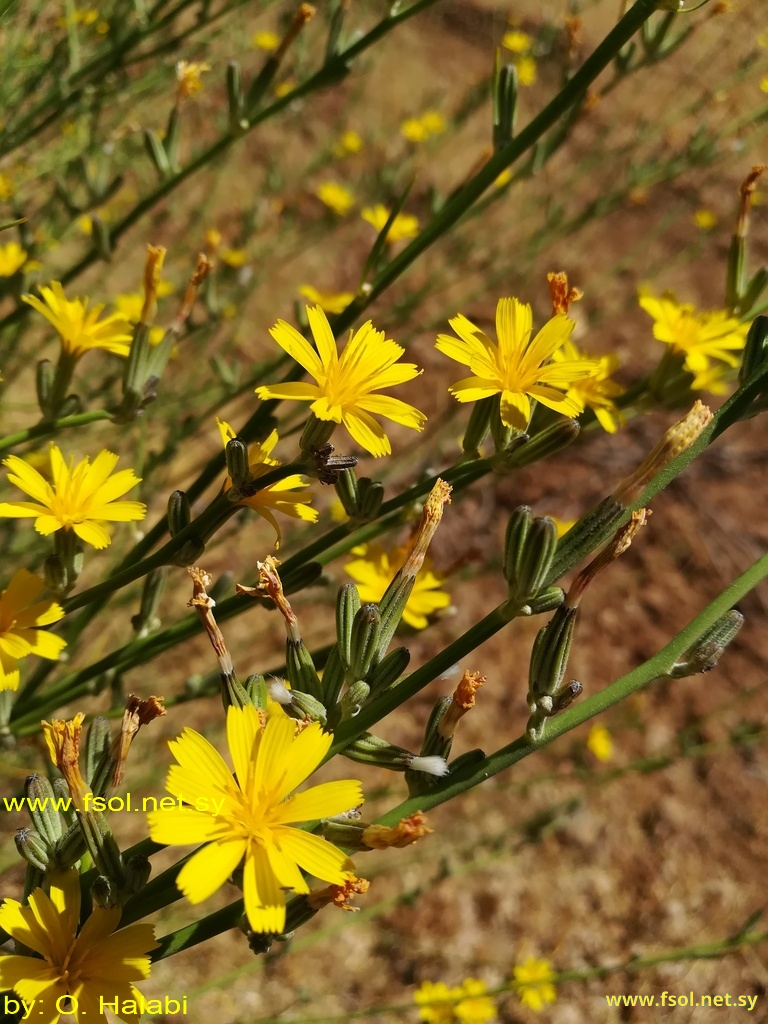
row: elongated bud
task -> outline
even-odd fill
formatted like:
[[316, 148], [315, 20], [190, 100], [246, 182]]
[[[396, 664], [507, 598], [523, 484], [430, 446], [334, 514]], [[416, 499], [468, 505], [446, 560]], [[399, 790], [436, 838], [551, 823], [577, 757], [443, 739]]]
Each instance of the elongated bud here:
[[517, 607], [522, 607], [536, 597], [543, 586], [552, 564], [557, 546], [557, 531], [555, 523], [547, 517], [533, 518], [529, 507], [521, 506], [511, 514], [506, 533], [503, 567], [505, 577], [509, 585], [509, 603]]
[[322, 685], [310, 653], [304, 644], [302, 638], [295, 640], [288, 639], [286, 643], [286, 672], [292, 688], [308, 693], [320, 701], [319, 696], [322, 692]]
[[251, 477], [247, 443], [236, 437], [227, 442], [225, 450], [226, 465], [228, 473], [232, 480], [232, 487], [227, 494], [234, 503], [242, 499], [241, 489], [249, 482]]
[[242, 86], [242, 77], [240, 64], [236, 61], [230, 61], [227, 66], [226, 81], [228, 104], [229, 123], [230, 131], [235, 132], [248, 128], [248, 121], [243, 117], [244, 103], [244, 96]]
[[49, 847], [53, 848], [63, 833], [60, 816], [56, 808], [56, 798], [50, 782], [46, 777], [36, 774], [32, 774], [25, 779], [24, 790], [27, 809], [35, 831]]
[[545, 695], [551, 698], [560, 691], [567, 668], [578, 608], [563, 606], [556, 611], [551, 621], [539, 631], [535, 640], [529, 668], [529, 701], [535, 703], [538, 698]]
[[301, 721], [316, 722], [325, 727], [327, 720], [327, 714], [325, 706], [318, 699], [311, 695], [292, 688], [290, 692], [291, 702], [286, 709], [293, 717]]
[[335, 488], [345, 512], [350, 519], [354, 518], [358, 514], [359, 508], [359, 491], [357, 477], [353, 469], [348, 469], [340, 472], [335, 483]]
[[404, 772], [409, 769], [426, 772], [439, 776], [447, 774], [447, 766], [442, 758], [421, 757], [369, 733], [365, 733], [342, 751], [343, 755], [358, 763], [371, 764], [391, 770]]
[[[553, 586], [544, 589], [528, 604], [527, 609], [530, 614], [539, 614], [549, 612], [560, 606], [563, 602], [565, 597], [565, 592], [559, 587]], [[523, 611], [525, 614], [525, 607]]]
[[125, 865], [125, 877], [124, 894], [126, 897], [136, 895], [142, 891], [146, 885], [150, 877], [152, 869], [150, 861], [146, 856], [138, 855], [134, 855], [128, 859]]
[[569, 419], [563, 417], [528, 439], [522, 445], [516, 446], [511, 450], [502, 451], [494, 458], [494, 466], [506, 470], [516, 469], [535, 463], [551, 456], [562, 450], [574, 441], [580, 432], [580, 426], [577, 420]]
[[383, 658], [369, 674], [368, 681], [371, 690], [371, 694], [376, 695], [385, 691], [397, 681], [405, 672], [410, 661], [410, 652], [405, 646], [394, 649]]
[[338, 643], [332, 646], [323, 673], [322, 681], [323, 703], [329, 711], [329, 720], [335, 728], [336, 723], [335, 715], [332, 710], [337, 703], [346, 678], [346, 667], [342, 660]]
[[47, 414], [53, 387], [55, 376], [55, 368], [52, 362], [46, 358], [38, 362], [36, 372], [36, 389], [38, 404], [44, 415]]
[[55, 778], [52, 783], [55, 796], [59, 802], [60, 814], [63, 820], [65, 827], [67, 828], [76, 822], [76, 814], [75, 809], [69, 796], [69, 790], [65, 780], [62, 778]]
[[[100, 793], [96, 777], [102, 761], [106, 758], [111, 742], [111, 732], [108, 720], [101, 716], [96, 716], [88, 727], [85, 746], [85, 778], [95, 792]], [[105, 782], [109, 773], [107, 772], [104, 777]]]
[[462, 449], [466, 455], [476, 458], [480, 456], [479, 449], [489, 433], [492, 415], [496, 412], [496, 405], [493, 395], [473, 403], [470, 415], [462, 442]]
[[245, 683], [245, 688], [249, 701], [260, 711], [266, 711], [267, 705], [267, 686], [264, 675], [259, 674], [254, 674], [247, 677]]
[[501, 64], [501, 51], [497, 48], [496, 53], [492, 86], [493, 90], [493, 127], [492, 138], [494, 151], [497, 152], [507, 144], [513, 138], [518, 90], [518, 82], [516, 68], [511, 64]]
[[350, 676], [356, 680], [361, 680], [366, 678], [377, 657], [382, 625], [381, 617], [378, 606], [372, 603], [366, 603], [360, 607], [353, 621], [350, 640]]
[[167, 567], [163, 566], [148, 573], [144, 581], [139, 611], [131, 619], [131, 623], [139, 639], [145, 637], [160, 624], [156, 614], [165, 586], [168, 571]]
[[45, 873], [48, 869], [51, 852], [49, 846], [41, 836], [29, 828], [19, 829], [14, 837], [17, 850], [20, 855], [27, 863], [40, 872]]
[[745, 617], [736, 609], [731, 609], [703, 633], [678, 659], [668, 674], [673, 678], [680, 678], [708, 671], [715, 667], [726, 648], [733, 640], [743, 625]]
[[370, 687], [368, 683], [361, 679], [357, 679], [351, 684], [341, 700], [341, 719], [346, 720], [355, 717], [359, 712], [369, 698], [370, 692]]
[[91, 888], [91, 895], [95, 903], [100, 907], [104, 909], [110, 909], [120, 906], [120, 896], [118, 886], [107, 877], [103, 875], [99, 875], [95, 880]]
[[190, 524], [191, 520], [191, 508], [186, 493], [180, 490], [176, 490], [169, 495], [167, 514], [170, 537], [174, 537]]
[[171, 175], [171, 168], [168, 156], [161, 140], [153, 129], [144, 129], [144, 142], [146, 151], [160, 179], [163, 180]]
[[346, 667], [350, 667], [352, 660], [352, 629], [354, 620], [361, 606], [361, 600], [356, 585], [351, 583], [341, 586], [337, 594], [336, 615], [336, 626], [339, 649], [342, 660]]
[[361, 522], [369, 522], [378, 516], [384, 498], [384, 487], [382, 483], [363, 476], [359, 481], [359, 509], [357, 519]]
[[115, 893], [119, 893], [125, 882], [124, 866], [119, 848], [105, 817], [101, 813], [93, 811], [78, 812], [78, 819], [88, 851], [91, 855], [97, 870], [113, 884]]
[[763, 367], [768, 359], [768, 317], [761, 315], [754, 320], [749, 329], [746, 340], [739, 372], [739, 384], [745, 384], [759, 368]]

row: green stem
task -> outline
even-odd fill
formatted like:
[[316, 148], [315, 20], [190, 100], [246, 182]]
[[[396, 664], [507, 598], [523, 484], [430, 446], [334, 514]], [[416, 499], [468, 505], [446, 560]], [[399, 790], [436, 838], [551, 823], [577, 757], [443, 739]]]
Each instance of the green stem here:
[[111, 414], [105, 410], [96, 410], [59, 418], [52, 421], [43, 421], [31, 427], [0, 438], [0, 455], [4, 454], [19, 445], [29, 441], [55, 435], [61, 430], [82, 426], [94, 422], [111, 419]]

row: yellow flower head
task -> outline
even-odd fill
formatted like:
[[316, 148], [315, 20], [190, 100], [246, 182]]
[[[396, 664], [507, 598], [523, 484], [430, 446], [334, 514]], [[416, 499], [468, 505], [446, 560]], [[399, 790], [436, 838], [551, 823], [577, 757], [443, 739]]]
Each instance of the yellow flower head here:
[[497, 1015], [494, 1000], [486, 994], [487, 986], [482, 980], [471, 978], [466, 978], [459, 988], [461, 996], [454, 1009], [455, 1019], [462, 1024], [490, 1024], [497, 1019]]
[[594, 724], [589, 731], [586, 746], [598, 761], [605, 763], [610, 761], [613, 755], [613, 743], [611, 735], [607, 728], [599, 724]]
[[320, 184], [315, 191], [317, 198], [326, 206], [340, 216], [346, 216], [354, 206], [355, 202], [354, 193], [347, 187], [334, 181], [329, 181]]
[[585, 360], [566, 360], [545, 365], [561, 345], [569, 338], [575, 323], [563, 314], [556, 315], [547, 322], [531, 341], [532, 315], [530, 306], [519, 302], [516, 298], [500, 298], [496, 311], [496, 328], [498, 343], [494, 342], [462, 314], [452, 319], [449, 323], [459, 337], [440, 334], [436, 346], [443, 354], [471, 368], [473, 375], [458, 381], [449, 390], [459, 402], [472, 402], [501, 393], [501, 417], [504, 425], [523, 431], [527, 428], [531, 414], [531, 397], [565, 416], [574, 417], [582, 411], [583, 405], [563, 393], [577, 381], [595, 372], [598, 364]]
[[103, 449], [91, 465], [87, 456], [75, 466], [73, 458], [68, 467], [58, 446], [50, 444], [52, 484], [20, 457], [12, 455], [2, 461], [9, 470], [9, 481], [33, 498], [33, 502], [20, 501], [0, 502], [0, 515], [12, 518], [35, 518], [35, 530], [46, 536], [62, 529], [73, 530], [80, 539], [98, 549], [106, 548], [111, 542], [110, 534], [103, 525], [102, 521], [118, 521], [125, 522], [144, 519], [147, 507], [138, 501], [115, 501], [141, 481], [131, 469], [122, 470], [112, 475], [119, 457]]
[[18, 665], [19, 660], [31, 654], [57, 661], [66, 643], [65, 639], [40, 628], [59, 621], [64, 615], [62, 607], [50, 598], [34, 603], [45, 588], [43, 580], [23, 568], [16, 572], [0, 596], [0, 691], [18, 689], [20, 675]]
[[516, 54], [525, 54], [531, 49], [533, 41], [532, 37], [528, 34], [520, 30], [512, 29], [505, 33], [502, 39], [502, 46]]
[[697, 228], [702, 231], [711, 231], [717, 224], [717, 217], [711, 210], [705, 209], [700, 209], [694, 212], [693, 219], [694, 223]]
[[533, 957], [528, 957], [523, 964], [516, 966], [513, 973], [513, 979], [516, 984], [518, 995], [522, 1004], [537, 1012], [542, 1010], [545, 1005], [556, 1001], [556, 991], [553, 981], [555, 976], [550, 962], [546, 960], [537, 960]]
[[[242, 497], [238, 504], [251, 508], [270, 523], [276, 534], [275, 548], [279, 547], [281, 540], [281, 532], [273, 511], [309, 522], [317, 522], [319, 514], [316, 509], [310, 507], [312, 494], [301, 495], [295, 492], [309, 486], [299, 474], [293, 474], [262, 490], [256, 490], [258, 478], [269, 472], [271, 468], [282, 465], [278, 460], [271, 458], [271, 453], [278, 441], [277, 431], [273, 430], [264, 442], [251, 444], [248, 452], [250, 473], [254, 482], [254, 495]], [[229, 424], [216, 419], [224, 446], [237, 436]], [[228, 475], [224, 485], [225, 492], [231, 488], [232, 480]]]
[[[207, 843], [187, 861], [177, 877], [177, 886], [192, 903], [200, 903], [219, 889], [242, 861], [245, 911], [251, 928], [256, 932], [279, 933], [285, 929], [285, 890], [307, 895], [310, 890], [301, 870], [331, 884], [342, 885], [354, 868], [345, 853], [322, 838], [295, 827], [294, 823], [337, 815], [358, 806], [363, 800], [361, 783], [351, 780], [326, 782], [296, 795], [295, 789], [319, 767], [333, 740], [316, 722], [296, 734], [296, 723], [284, 715], [269, 716], [263, 730], [255, 707], [229, 708], [227, 714], [227, 738], [235, 776], [215, 748], [201, 735], [188, 727], [169, 745], [178, 764], [171, 766], [166, 784], [167, 792], [187, 801], [196, 801], [196, 806], [149, 813], [150, 835], [154, 841], [171, 845]], [[205, 800], [209, 811], [198, 809]]]
[[255, 49], [259, 49], [268, 52], [272, 52], [278, 49], [281, 41], [281, 37], [273, 31], [267, 30], [263, 30], [255, 33], [251, 38], [251, 46]]
[[239, 269], [248, 263], [250, 258], [247, 250], [242, 248], [236, 248], [222, 247], [219, 251], [219, 257], [223, 263], [233, 269]]
[[[395, 575], [402, 566], [408, 552], [408, 546], [404, 545], [389, 551], [376, 544], [354, 547], [352, 553], [359, 556], [344, 566], [346, 573], [356, 582], [362, 601], [378, 603]], [[441, 589], [445, 579], [434, 573], [430, 559], [426, 557], [407, 602], [402, 619], [414, 629], [424, 629], [429, 625], [428, 617], [438, 610], [450, 606], [450, 594]]]
[[454, 1009], [461, 990], [457, 988], [451, 988], [443, 982], [433, 983], [425, 980], [414, 994], [414, 1000], [419, 1009], [419, 1019], [427, 1024], [452, 1024]]
[[740, 323], [723, 309], [698, 314], [692, 304], [678, 304], [671, 293], [666, 293], [658, 299], [645, 289], [641, 289], [639, 296], [639, 305], [654, 319], [653, 334], [656, 339], [670, 345], [672, 350], [683, 355], [685, 368], [695, 376], [701, 374], [710, 369], [710, 359], [718, 359], [733, 367], [739, 366], [739, 357], [733, 353], [743, 349], [749, 325]]
[[341, 157], [356, 154], [362, 150], [364, 145], [363, 140], [359, 133], [353, 130], [345, 130], [334, 147], [334, 155]]
[[445, 119], [439, 111], [429, 110], [417, 118], [409, 118], [401, 124], [401, 132], [407, 140], [414, 142], [420, 142], [434, 135], [440, 134], [445, 131], [446, 125]]
[[15, 991], [19, 998], [35, 1008], [35, 1017], [46, 1024], [57, 1024], [68, 995], [77, 1006], [77, 1020], [82, 1021], [105, 1021], [99, 1000], [107, 1002], [141, 1001], [142, 996], [132, 983], [150, 976], [150, 961], [147, 953], [158, 946], [150, 923], [135, 923], [116, 931], [122, 911], [119, 907], [107, 909], [95, 907], [78, 933], [80, 910], [80, 885], [77, 871], [73, 869], [51, 877], [50, 895], [39, 888], [33, 890], [27, 907], [12, 899], [6, 899], [0, 908], [0, 926], [18, 942], [39, 955], [0, 955], [0, 988]]
[[40, 286], [44, 302], [32, 295], [22, 295], [22, 299], [44, 316], [59, 334], [64, 352], [76, 359], [90, 350], [99, 349], [121, 356], [127, 356], [130, 349], [131, 332], [123, 316], [117, 313], [98, 319], [105, 306], [97, 305], [88, 310], [88, 299], [67, 300], [60, 282], [53, 281], [49, 286]]
[[270, 331], [275, 341], [311, 375], [317, 383], [292, 382], [259, 387], [255, 393], [262, 399], [294, 399], [312, 402], [311, 410], [318, 419], [342, 423], [357, 443], [375, 457], [391, 454], [391, 445], [383, 429], [371, 414], [379, 415], [416, 430], [422, 430], [427, 418], [412, 406], [398, 399], [371, 393], [407, 382], [422, 373], [413, 363], [396, 363], [405, 350], [378, 330], [368, 321], [352, 334], [340, 357], [328, 320], [320, 306], [307, 307], [307, 315], [316, 346], [316, 351], [297, 330], [281, 319]]
[[307, 300], [320, 306], [326, 313], [335, 314], [339, 314], [348, 306], [355, 296], [354, 292], [332, 293], [322, 292], [310, 285], [303, 285], [298, 289], [300, 295]]
[[0, 246], [0, 277], [11, 277], [24, 267], [28, 255], [18, 242], [11, 242], [4, 245]]
[[[390, 228], [386, 239], [387, 243], [395, 243], [401, 240], [415, 237], [419, 231], [419, 222], [417, 216], [401, 213], [396, 216]], [[373, 207], [365, 207], [361, 213], [362, 218], [379, 232], [383, 229], [391, 213], [383, 204], [378, 204]]]
[[531, 86], [536, 82], [537, 76], [537, 63], [535, 58], [530, 55], [522, 55], [515, 60], [514, 63], [517, 73], [519, 84], [524, 87]]
[[608, 433], [614, 433], [622, 422], [621, 413], [612, 400], [622, 394], [624, 389], [616, 382], [611, 379], [619, 364], [618, 357], [613, 353], [597, 359], [579, 350], [573, 342], [568, 340], [554, 352], [552, 358], [554, 363], [562, 363], [567, 361], [584, 362], [590, 366], [590, 374], [574, 382], [567, 392], [567, 396], [580, 404], [584, 408], [591, 408], [600, 424]]
[[211, 70], [209, 62], [199, 62], [179, 60], [176, 65], [176, 75], [178, 84], [177, 91], [177, 97], [181, 99], [194, 95], [203, 89], [203, 85], [201, 75]]

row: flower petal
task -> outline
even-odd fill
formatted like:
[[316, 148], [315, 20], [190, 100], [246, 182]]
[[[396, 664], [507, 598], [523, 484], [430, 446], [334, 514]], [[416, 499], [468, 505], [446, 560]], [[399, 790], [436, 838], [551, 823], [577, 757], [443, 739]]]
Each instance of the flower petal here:
[[252, 704], [240, 709], [233, 706], [228, 707], [226, 724], [227, 732], [227, 740], [235, 771], [240, 789], [244, 791], [248, 783], [249, 773], [256, 757], [257, 741], [262, 738], [262, 732], [257, 710]]
[[352, 863], [345, 853], [324, 839], [301, 830], [284, 826], [278, 826], [272, 830], [273, 839], [280, 850], [311, 875], [332, 884], [340, 884], [344, 882], [346, 874], [353, 869]]
[[373, 417], [363, 410], [345, 410], [342, 417], [342, 422], [353, 439], [365, 450], [375, 457], [380, 457], [391, 454], [391, 445], [387, 436], [383, 429]]
[[260, 847], [253, 847], [246, 858], [243, 876], [243, 888], [246, 913], [251, 928], [256, 932], [281, 933], [285, 926], [285, 897], [272, 870], [265, 850]]
[[530, 402], [527, 394], [520, 392], [514, 392], [505, 390], [502, 394], [501, 401], [501, 419], [505, 426], [522, 431], [526, 430], [530, 421], [531, 411]]
[[212, 842], [195, 853], [180, 871], [176, 881], [178, 887], [187, 899], [196, 904], [208, 898], [222, 886], [239, 864], [246, 850], [247, 843], [245, 839], [238, 838], [233, 840]]
[[[154, 842], [170, 845], [195, 845], [211, 840], [221, 831], [221, 827], [214, 816], [189, 807], [176, 807], [169, 809], [156, 810], [147, 812], [147, 821], [151, 838]], [[198, 795], [189, 793], [187, 799], [195, 799]]]
[[[288, 796], [319, 767], [331, 746], [333, 735], [324, 732], [318, 723], [313, 723], [298, 734], [292, 741], [289, 760], [283, 772], [280, 786], [275, 792], [275, 802], [282, 800]], [[293, 724], [293, 720], [287, 720]]]
[[303, 336], [291, 325], [281, 319], [269, 330], [272, 338], [297, 362], [313, 377], [317, 380], [324, 376], [324, 368], [318, 355]]
[[361, 783], [353, 780], [343, 780], [324, 783], [313, 787], [288, 799], [277, 808], [272, 820], [277, 824], [286, 824], [313, 820], [343, 813], [356, 807], [364, 801], [364, 797]]

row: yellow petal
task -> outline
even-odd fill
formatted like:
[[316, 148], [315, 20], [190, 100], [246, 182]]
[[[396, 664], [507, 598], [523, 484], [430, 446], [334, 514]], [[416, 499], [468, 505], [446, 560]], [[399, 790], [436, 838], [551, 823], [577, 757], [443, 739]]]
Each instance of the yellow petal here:
[[261, 737], [261, 726], [256, 708], [250, 704], [242, 709], [230, 706], [227, 711], [227, 740], [239, 786], [244, 791], [248, 782], [249, 771], [256, 757], [257, 739]]
[[[155, 810], [147, 813], [147, 821], [151, 837], [154, 842], [170, 845], [193, 845], [203, 843], [215, 837], [221, 830], [216, 818], [191, 807], [177, 807], [165, 810]], [[185, 797], [191, 801], [198, 798], [199, 794], [189, 792]]]
[[292, 859], [304, 870], [310, 874], [331, 884], [341, 884], [353, 866], [346, 854], [326, 840], [298, 829], [282, 826], [272, 829], [273, 838], [277, 846], [284, 854]]
[[224, 884], [240, 862], [246, 850], [246, 840], [238, 838], [222, 842], [213, 842], [196, 852], [183, 867], [177, 878], [177, 885], [187, 899], [194, 903], [198, 903], [208, 898]]
[[501, 419], [505, 426], [520, 430], [525, 431], [530, 420], [530, 402], [526, 394], [519, 392], [503, 391], [501, 401]]
[[270, 867], [266, 852], [261, 847], [253, 847], [246, 858], [243, 876], [243, 888], [246, 913], [251, 928], [258, 932], [279, 933], [283, 931], [285, 926], [285, 898], [274, 873]]
[[277, 824], [286, 824], [312, 820], [341, 814], [358, 806], [364, 799], [361, 782], [350, 780], [323, 783], [292, 797], [278, 807], [273, 816], [273, 821]]
[[380, 457], [391, 454], [391, 446], [388, 438], [382, 427], [366, 412], [362, 410], [350, 410], [343, 413], [342, 422], [353, 439], [365, 450], [375, 457]]

